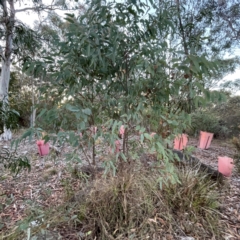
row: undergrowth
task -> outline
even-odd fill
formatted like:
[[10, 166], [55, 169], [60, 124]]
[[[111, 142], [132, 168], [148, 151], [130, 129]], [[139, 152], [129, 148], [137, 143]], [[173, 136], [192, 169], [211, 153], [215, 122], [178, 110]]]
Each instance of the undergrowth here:
[[[183, 169], [178, 169], [179, 183], [166, 185], [160, 190], [159, 178], [160, 174], [156, 169], [145, 169], [133, 167], [128, 167], [116, 176], [99, 176], [95, 179], [91, 181], [82, 181], [79, 185], [79, 189], [74, 189], [69, 181], [66, 190], [66, 203], [61, 206], [46, 210], [38, 216], [29, 217], [25, 229], [19, 227], [11, 232], [5, 239], [24, 239], [27, 233], [31, 235], [35, 239], [44, 234], [48, 237], [52, 234], [64, 235], [63, 239], [84, 239], [88, 240], [97, 239], [105, 240], [114, 239], [163, 239], [163, 237], [169, 237], [166, 239], [177, 239], [181, 236], [189, 236], [199, 239], [212, 239], [214, 236], [217, 239], [223, 239], [222, 235], [224, 230], [223, 223], [219, 221], [218, 206], [218, 195], [216, 191], [216, 184], [209, 179], [197, 170]], [[69, 188], [72, 187], [73, 194], [69, 195]], [[33, 227], [32, 221], [38, 222]]]
[[240, 173], [240, 136], [239, 138], [235, 137], [234, 138], [233, 136], [232, 143], [234, 146], [236, 150], [236, 152], [234, 158], [234, 163], [238, 173]]

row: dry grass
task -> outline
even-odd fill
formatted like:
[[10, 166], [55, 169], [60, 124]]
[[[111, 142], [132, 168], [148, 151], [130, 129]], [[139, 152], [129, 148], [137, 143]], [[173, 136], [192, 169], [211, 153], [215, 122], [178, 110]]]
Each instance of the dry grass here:
[[[191, 236], [197, 239], [223, 239], [222, 235], [224, 231], [223, 223], [218, 220], [219, 215], [217, 209], [218, 205], [217, 201], [218, 197], [215, 184], [204, 175], [199, 174], [198, 170], [178, 169], [178, 176], [181, 183], [171, 184], [160, 189], [158, 180], [160, 174], [155, 170], [138, 168], [132, 166], [125, 169], [116, 176], [105, 176], [99, 177], [91, 181], [82, 181], [78, 191], [72, 189], [70, 180], [66, 183], [66, 204], [55, 209], [49, 209], [41, 214], [41, 218], [35, 215], [31, 220], [37, 220], [39, 226], [35, 227], [31, 226], [31, 236], [38, 236], [45, 234], [61, 234], [66, 239], [99, 239], [103, 240], [116, 239], [164, 239], [177, 239], [181, 236]], [[19, 227], [12, 235], [4, 239], [23, 239], [23, 232]]]
[[234, 137], [233, 136], [232, 143], [234, 146], [236, 150], [236, 154], [234, 156], [234, 163], [238, 173], [240, 173], [240, 138]]

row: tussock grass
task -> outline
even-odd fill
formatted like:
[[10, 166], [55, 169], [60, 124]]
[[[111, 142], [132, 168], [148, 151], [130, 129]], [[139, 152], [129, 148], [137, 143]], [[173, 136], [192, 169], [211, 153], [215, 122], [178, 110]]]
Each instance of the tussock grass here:
[[236, 167], [237, 172], [240, 173], [240, 138], [234, 137], [233, 136], [232, 143], [234, 146], [236, 150], [236, 152], [234, 158], [234, 163]]
[[165, 185], [162, 190], [158, 181], [160, 173], [157, 170], [137, 168], [132, 166], [125, 169], [116, 176], [99, 177], [90, 182], [83, 181], [79, 190], [74, 192], [74, 197], [68, 199], [64, 205], [56, 209], [46, 211], [42, 222], [36, 227], [31, 227], [32, 235], [36, 236], [45, 229], [49, 232], [51, 230], [59, 233], [66, 239], [99, 239], [103, 240], [116, 239], [164, 239], [177, 239], [181, 236], [189, 236], [199, 239], [212, 239], [215, 235], [217, 239], [223, 239], [224, 228], [223, 223], [219, 220], [218, 207], [218, 196], [215, 183], [208, 179], [206, 175], [198, 173], [198, 170], [182, 169], [177, 169], [180, 183]]

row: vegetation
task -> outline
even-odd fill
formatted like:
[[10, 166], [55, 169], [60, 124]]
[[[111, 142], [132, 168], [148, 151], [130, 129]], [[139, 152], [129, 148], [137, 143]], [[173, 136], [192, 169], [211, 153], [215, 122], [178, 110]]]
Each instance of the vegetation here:
[[235, 160], [234, 163], [236, 167], [238, 172], [240, 172], [240, 141], [239, 137], [233, 137], [232, 142], [236, 150], [236, 155], [235, 153], [234, 160]]
[[[218, 205], [219, 189], [205, 173], [200, 173], [196, 169], [176, 167], [178, 160], [170, 149], [175, 136], [185, 131], [192, 136], [202, 130], [213, 132], [216, 137], [226, 138], [239, 134], [239, 97], [233, 97], [223, 91], [212, 91], [211, 87], [225, 75], [234, 71], [239, 65], [239, 59], [222, 57], [239, 44], [239, 4], [235, 1], [177, 1], [166, 0], [157, 2], [153, 1], [148, 2], [127, 0], [122, 2], [94, 0], [81, 5], [75, 0], [76, 11], [66, 13], [64, 20], [54, 12], [54, 7], [65, 9], [70, 8], [71, 4], [64, 1], [54, 1], [50, 7], [41, 5], [41, 1], [34, 1], [33, 9], [40, 11], [44, 9], [52, 10], [46, 21], [35, 25], [34, 30], [27, 29], [21, 24], [16, 24], [15, 16], [6, 10], [7, 2], [13, 10], [13, 1], [4, 1], [0, 3], [3, 20], [11, 20], [11, 25], [4, 24], [3, 29], [4, 36], [12, 44], [2, 57], [3, 62], [0, 86], [0, 98], [2, 95], [2, 105], [0, 109], [0, 125], [3, 133], [9, 128], [29, 127], [22, 136], [12, 142], [13, 150], [2, 150], [5, 166], [16, 172], [31, 167], [28, 158], [17, 155], [15, 150], [25, 142], [30, 142], [41, 139], [51, 144], [51, 152], [46, 158], [53, 160], [56, 168], [59, 155], [64, 155], [64, 164], [69, 163], [71, 177], [62, 179], [62, 185], [65, 189], [64, 202], [53, 209], [33, 207], [26, 218], [18, 223], [18, 227], [6, 230], [1, 237], [8, 239], [39, 238], [58, 238], [53, 234], [68, 236], [64, 231], [77, 231], [81, 239], [157, 239], [161, 236], [172, 239], [182, 234], [204, 239], [211, 238], [223, 239], [225, 224], [219, 220]], [[43, 173], [40, 182], [48, 181], [55, 174], [60, 179], [62, 174], [53, 167]], [[15, 71], [10, 75], [10, 59], [16, 48]], [[146, 156], [153, 156], [154, 161], [148, 161]], [[82, 164], [89, 170], [83, 171]], [[3, 91], [3, 83], [8, 87]], [[30, 160], [38, 158], [34, 154]]]
[[[159, 236], [164, 237], [172, 237], [173, 239], [184, 232], [191, 236], [209, 237], [216, 236], [221, 239], [224, 232], [224, 227], [219, 220], [219, 215], [217, 214], [218, 202], [218, 195], [216, 191], [216, 183], [211, 182], [206, 175], [200, 173], [196, 170], [184, 169], [179, 169], [178, 174], [180, 182], [176, 184], [170, 184], [161, 189], [159, 183], [159, 173], [153, 169], [143, 169], [132, 165], [116, 176], [109, 175], [105, 178], [97, 178], [92, 181], [87, 181], [83, 179], [77, 189], [73, 187], [74, 185], [74, 179], [65, 183], [65, 204], [58, 206], [55, 210], [49, 209], [43, 213], [32, 212], [25, 221], [22, 222], [17, 230], [9, 239], [19, 239], [24, 236], [24, 233], [30, 222], [37, 222], [37, 227], [31, 227], [31, 236], [40, 238], [46, 236], [56, 236], [56, 231], [68, 238], [76, 232], [81, 233], [81, 238], [86, 239], [141, 239], [149, 237], [152, 239], [159, 239]], [[64, 234], [64, 229], [68, 230]]]
[[240, 134], [239, 121], [240, 112], [239, 111], [239, 96], [229, 96], [225, 102], [221, 102], [216, 104], [210, 104], [206, 107], [199, 108], [194, 112], [190, 115], [192, 120], [191, 125], [186, 131], [191, 135], [197, 134], [201, 131], [205, 131], [212, 132], [216, 138], [230, 138], [234, 136], [238, 136]]

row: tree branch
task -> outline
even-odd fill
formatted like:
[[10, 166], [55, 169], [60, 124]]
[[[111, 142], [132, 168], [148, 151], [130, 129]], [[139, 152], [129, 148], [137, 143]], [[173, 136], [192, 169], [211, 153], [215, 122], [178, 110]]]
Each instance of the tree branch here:
[[174, 1], [176, 2], [177, 6], [178, 17], [179, 23], [180, 31], [182, 35], [182, 36], [184, 51], [187, 56], [189, 55], [188, 50], [186, 39], [184, 29], [182, 22], [181, 16], [180, 13], [180, 4], [179, 0]]
[[14, 11], [17, 13], [27, 11], [31, 10], [29, 11], [37, 11], [48, 10], [52, 10], [50, 11], [55, 10], [61, 10], [65, 11], [64, 10], [66, 11], [66, 9], [58, 8], [60, 7], [46, 6], [41, 6], [37, 7], [29, 7], [16, 10]]
[[240, 39], [240, 32], [238, 31], [234, 28], [231, 19], [230, 21], [227, 15], [226, 15], [222, 12], [220, 12], [219, 15], [221, 17], [226, 21], [228, 25], [231, 29], [233, 31], [233, 35], [234, 34], [236, 39]]

